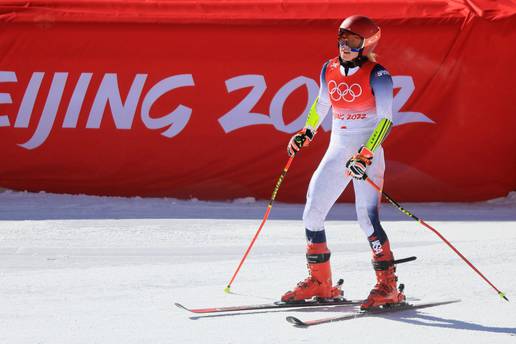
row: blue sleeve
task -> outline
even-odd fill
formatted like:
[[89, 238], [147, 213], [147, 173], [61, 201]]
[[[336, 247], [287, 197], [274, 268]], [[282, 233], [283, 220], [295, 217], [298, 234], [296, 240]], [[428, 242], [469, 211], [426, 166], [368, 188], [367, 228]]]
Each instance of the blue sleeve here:
[[381, 65], [377, 64], [371, 71], [370, 79], [370, 83], [373, 93], [375, 97], [376, 107], [376, 112], [379, 119], [386, 118], [392, 122], [393, 91], [393, 83], [392, 78], [389, 72]]

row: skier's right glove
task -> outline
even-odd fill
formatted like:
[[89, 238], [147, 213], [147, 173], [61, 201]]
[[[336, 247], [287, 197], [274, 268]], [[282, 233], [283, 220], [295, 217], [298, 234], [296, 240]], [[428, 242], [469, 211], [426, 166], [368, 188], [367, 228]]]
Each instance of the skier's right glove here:
[[298, 152], [302, 147], [307, 146], [308, 146], [310, 142], [313, 138], [314, 134], [310, 129], [306, 128], [304, 128], [293, 136], [292, 137], [289, 142], [287, 148], [287, 152], [289, 156], [292, 156]]

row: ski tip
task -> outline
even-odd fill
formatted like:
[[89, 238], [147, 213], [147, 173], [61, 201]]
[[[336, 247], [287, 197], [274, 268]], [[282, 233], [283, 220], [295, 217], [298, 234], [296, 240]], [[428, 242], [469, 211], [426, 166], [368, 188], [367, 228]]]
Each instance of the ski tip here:
[[182, 304], [175, 302], [177, 303], [174, 303], [175, 306], [182, 309], [186, 310], [190, 310], [188, 309], [184, 306]]
[[304, 322], [297, 318], [293, 316], [287, 316], [286, 318], [287, 322], [288, 322], [296, 326], [302, 327], [306, 327], [307, 326]]

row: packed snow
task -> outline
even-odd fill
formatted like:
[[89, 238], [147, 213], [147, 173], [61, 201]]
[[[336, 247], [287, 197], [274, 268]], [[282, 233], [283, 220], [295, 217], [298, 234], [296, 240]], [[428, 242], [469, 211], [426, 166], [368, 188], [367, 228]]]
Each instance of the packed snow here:
[[[4, 191], [0, 195], [0, 343], [267, 343], [429, 343], [516, 343], [516, 214], [516, 191], [500, 199], [475, 203], [408, 203], [403, 206], [432, 225], [448, 239], [512, 301], [506, 302], [433, 233], [387, 204], [382, 205], [382, 220], [397, 258], [415, 255], [419, 260], [398, 266], [398, 275], [411, 302], [462, 299], [460, 303], [323, 325], [304, 329], [294, 327], [285, 321], [285, 316], [292, 315], [307, 320], [350, 312], [350, 307], [280, 311], [256, 311], [198, 316], [173, 306], [176, 301], [191, 307], [210, 307], [272, 302], [306, 276], [304, 228], [301, 219], [303, 205], [275, 203], [270, 217], [243, 267], [232, 286], [232, 295], [223, 291], [264, 216], [266, 201], [249, 198], [225, 202], [208, 202], [192, 200], [100, 197]], [[362, 232], [356, 223], [353, 204], [337, 204], [330, 214], [326, 230], [332, 257], [334, 279], [344, 278], [345, 296], [354, 300], [365, 297], [374, 283], [374, 274], [370, 262], [370, 249]]]

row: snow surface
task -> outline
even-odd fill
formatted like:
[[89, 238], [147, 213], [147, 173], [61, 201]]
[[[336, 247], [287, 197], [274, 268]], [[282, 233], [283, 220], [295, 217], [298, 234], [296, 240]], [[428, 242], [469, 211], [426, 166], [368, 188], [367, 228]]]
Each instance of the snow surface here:
[[[274, 301], [284, 292], [306, 277], [304, 228], [301, 221], [302, 205], [274, 203], [271, 215], [247, 260], [232, 286], [233, 295], [222, 292], [264, 216], [266, 202], [248, 198], [227, 202], [207, 202], [191, 200], [93, 197], [5, 191], [0, 196], [0, 343], [343, 343], [516, 343], [516, 309], [513, 302], [505, 302], [453, 252], [430, 231], [386, 204], [382, 207], [383, 223], [397, 258], [418, 255], [418, 261], [398, 266], [399, 281], [405, 283], [407, 296], [416, 302], [460, 298], [463, 302], [433, 308], [323, 325], [305, 329], [296, 328], [284, 321], [287, 314], [309, 319], [330, 316], [350, 310], [346, 308], [248, 312], [222, 315], [196, 316], [173, 306], [176, 301], [192, 307], [224, 306]], [[516, 297], [516, 191], [506, 197], [486, 202], [463, 204], [435, 203], [402, 205], [435, 227], [448, 239], [512, 300]], [[345, 296], [355, 299], [365, 297], [374, 283], [374, 274], [370, 265], [370, 250], [362, 232], [356, 223], [353, 204], [339, 204], [334, 207], [327, 223], [327, 235], [332, 254], [333, 279], [345, 278]]]

